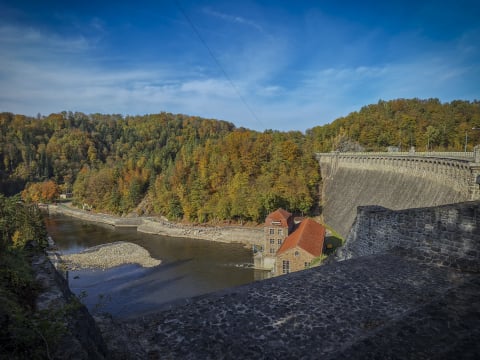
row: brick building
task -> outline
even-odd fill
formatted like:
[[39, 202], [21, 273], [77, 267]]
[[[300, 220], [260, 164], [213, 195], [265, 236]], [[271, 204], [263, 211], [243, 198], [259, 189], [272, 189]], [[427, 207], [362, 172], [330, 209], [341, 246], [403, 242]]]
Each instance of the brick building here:
[[283, 274], [304, 269], [310, 266], [312, 260], [321, 256], [323, 252], [325, 233], [325, 227], [311, 219], [306, 219], [296, 226], [293, 215], [284, 209], [279, 209], [267, 215], [264, 226], [264, 245], [262, 249], [254, 255], [255, 268], [269, 269], [277, 275]]
[[285, 239], [276, 253], [275, 272], [277, 275], [302, 270], [309, 267], [313, 259], [320, 257], [322, 255], [326, 230], [324, 226], [311, 219], [306, 219], [299, 224], [298, 228]]
[[264, 252], [264, 256], [269, 256], [274, 257], [276, 253], [283, 243], [284, 239], [293, 231], [295, 226], [294, 221], [293, 215], [287, 211], [281, 208], [269, 214], [266, 218], [264, 227], [265, 235]]

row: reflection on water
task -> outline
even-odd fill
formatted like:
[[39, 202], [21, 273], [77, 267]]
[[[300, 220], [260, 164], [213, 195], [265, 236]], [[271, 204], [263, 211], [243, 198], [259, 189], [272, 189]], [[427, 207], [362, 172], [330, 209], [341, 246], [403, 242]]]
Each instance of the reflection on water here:
[[251, 250], [240, 244], [228, 244], [183, 238], [177, 238], [139, 233], [134, 229], [119, 229], [107, 225], [95, 224], [63, 216], [51, 216], [46, 219], [48, 232], [52, 236], [61, 252], [68, 253], [79, 252], [91, 246], [118, 241], [127, 241], [140, 245], [149, 251], [151, 256], [162, 261], [161, 265], [153, 268], [143, 268], [137, 265], [126, 265], [107, 270], [81, 270], [69, 272], [69, 284], [72, 291], [83, 298], [83, 301], [91, 311], [106, 311], [117, 317], [128, 317], [155, 310], [169, 302], [251, 282], [262, 278], [265, 273], [251, 268], [253, 262]]

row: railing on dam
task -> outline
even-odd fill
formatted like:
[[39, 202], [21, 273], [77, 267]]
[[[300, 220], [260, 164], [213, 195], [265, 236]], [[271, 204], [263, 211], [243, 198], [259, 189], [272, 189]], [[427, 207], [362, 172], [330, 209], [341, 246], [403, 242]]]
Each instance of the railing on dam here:
[[475, 162], [475, 152], [470, 152], [341, 152], [319, 153], [315, 154], [318, 156], [330, 156], [334, 155], [351, 156], [371, 156], [394, 157], [408, 157], [435, 158], [446, 159], [465, 160], [471, 162]]
[[355, 168], [364, 170], [371, 169], [379, 171], [387, 171], [406, 174], [417, 177], [429, 178], [433, 181], [439, 181], [462, 193], [470, 195], [464, 200], [480, 198], [480, 190], [479, 186], [480, 176], [480, 148], [476, 147], [474, 152], [359, 152], [342, 152], [316, 153], [316, 157], [320, 164], [323, 179], [331, 179], [341, 167]]

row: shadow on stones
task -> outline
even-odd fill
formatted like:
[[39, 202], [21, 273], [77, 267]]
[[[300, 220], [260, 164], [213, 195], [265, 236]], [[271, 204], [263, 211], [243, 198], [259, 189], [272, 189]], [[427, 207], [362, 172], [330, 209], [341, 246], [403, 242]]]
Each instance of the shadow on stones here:
[[340, 238], [333, 236], [326, 236], [325, 239], [325, 247], [324, 254], [328, 256], [334, 254], [338, 248], [342, 246], [342, 241]]

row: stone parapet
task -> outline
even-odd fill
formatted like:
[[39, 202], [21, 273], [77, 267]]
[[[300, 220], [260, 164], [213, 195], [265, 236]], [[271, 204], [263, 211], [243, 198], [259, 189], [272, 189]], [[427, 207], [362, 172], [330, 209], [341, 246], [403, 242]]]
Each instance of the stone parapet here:
[[431, 263], [453, 267], [460, 270], [478, 272], [480, 271], [480, 201], [469, 202], [428, 208], [411, 209], [395, 211], [377, 206], [358, 207], [357, 217], [344, 247], [339, 250], [338, 258], [347, 259], [391, 251], [404, 254]]

